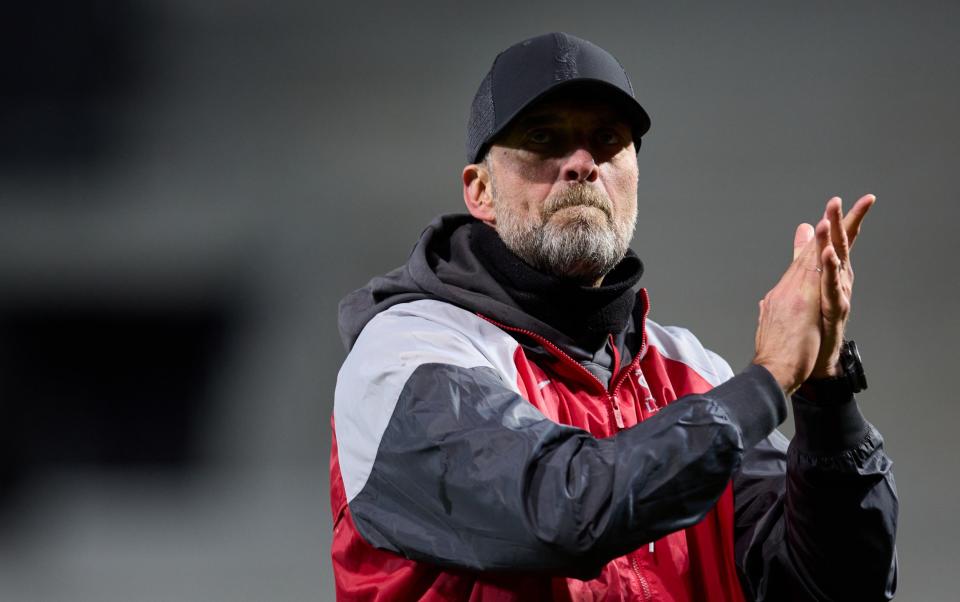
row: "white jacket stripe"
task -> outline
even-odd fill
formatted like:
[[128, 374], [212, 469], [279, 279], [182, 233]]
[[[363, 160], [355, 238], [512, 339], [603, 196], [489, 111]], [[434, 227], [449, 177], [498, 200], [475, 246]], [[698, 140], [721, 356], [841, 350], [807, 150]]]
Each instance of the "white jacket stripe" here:
[[713, 386], [718, 386], [733, 376], [733, 372], [725, 360], [715, 353], [704, 348], [698, 339], [687, 329], [673, 326], [662, 326], [648, 319], [646, 323], [646, 333], [648, 345], [657, 348], [661, 355], [669, 359], [680, 362], [688, 366]]
[[429, 300], [422, 300], [394, 306], [376, 316], [363, 330], [339, 372], [335, 391], [334, 412], [340, 468], [348, 503], [362, 490], [368, 480], [382, 438], [404, 386], [415, 369], [424, 364], [439, 363], [467, 368], [486, 367], [495, 369], [509, 389], [518, 392], [514, 354], [518, 346], [515, 340], [501, 330], [472, 313], [447, 303]]

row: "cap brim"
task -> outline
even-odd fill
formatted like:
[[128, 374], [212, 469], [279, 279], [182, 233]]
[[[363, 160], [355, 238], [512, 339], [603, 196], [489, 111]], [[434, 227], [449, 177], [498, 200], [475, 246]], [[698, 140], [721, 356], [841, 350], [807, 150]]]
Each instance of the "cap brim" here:
[[504, 116], [487, 142], [478, 150], [476, 160], [485, 153], [489, 146], [495, 143], [497, 138], [524, 112], [534, 105], [554, 95], [561, 96], [578, 90], [596, 88], [610, 94], [611, 99], [614, 99], [624, 113], [631, 125], [635, 146], [639, 147], [641, 137], [650, 130], [651, 122], [649, 115], [636, 99], [621, 88], [609, 82], [593, 78], [573, 78], [553, 84], [543, 89], [524, 104], [515, 110], [510, 115]]

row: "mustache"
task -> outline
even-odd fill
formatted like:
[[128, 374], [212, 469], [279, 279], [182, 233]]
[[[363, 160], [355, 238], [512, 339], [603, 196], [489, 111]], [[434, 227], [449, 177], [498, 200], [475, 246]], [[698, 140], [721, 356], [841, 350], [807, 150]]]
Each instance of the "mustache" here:
[[588, 206], [602, 210], [608, 218], [612, 219], [612, 203], [606, 193], [584, 184], [575, 184], [563, 190], [544, 204], [543, 213], [544, 218], [562, 209], [577, 206]]

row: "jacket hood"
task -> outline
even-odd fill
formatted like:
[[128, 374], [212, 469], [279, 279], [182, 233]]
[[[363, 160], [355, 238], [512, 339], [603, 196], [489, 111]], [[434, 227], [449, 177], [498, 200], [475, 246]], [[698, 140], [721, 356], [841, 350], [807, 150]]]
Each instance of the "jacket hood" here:
[[365, 286], [347, 295], [339, 304], [339, 329], [344, 346], [349, 352], [364, 327], [377, 314], [397, 304], [426, 299], [441, 300], [513, 327], [531, 330], [564, 347], [575, 347], [574, 342], [558, 330], [526, 313], [517, 304], [489, 272], [475, 255], [470, 245], [471, 225], [478, 220], [467, 214], [449, 214], [437, 217], [423, 231], [406, 264], [372, 280]]

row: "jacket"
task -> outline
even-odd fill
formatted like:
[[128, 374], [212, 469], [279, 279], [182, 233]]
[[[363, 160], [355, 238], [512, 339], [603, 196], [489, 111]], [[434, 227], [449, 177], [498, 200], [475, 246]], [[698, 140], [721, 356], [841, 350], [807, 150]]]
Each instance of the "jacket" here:
[[791, 443], [775, 429], [785, 418], [787, 401], [774, 378], [763, 367], [751, 366], [738, 374], [685, 329], [661, 326], [649, 318], [649, 296], [642, 288], [624, 332], [611, 333], [608, 348], [613, 357], [607, 371], [560, 332], [522, 311], [470, 252], [468, 216], [444, 216], [426, 228], [407, 264], [348, 296], [341, 304], [341, 332], [349, 352], [336, 382], [330, 474], [334, 533], [331, 550], [338, 597], [347, 600], [656, 600], [682, 601], [881, 600], [892, 598], [896, 582], [895, 539], [897, 500], [890, 459], [883, 453], [882, 436], [862, 416], [852, 396], [810, 385], [792, 399], [797, 434]]

